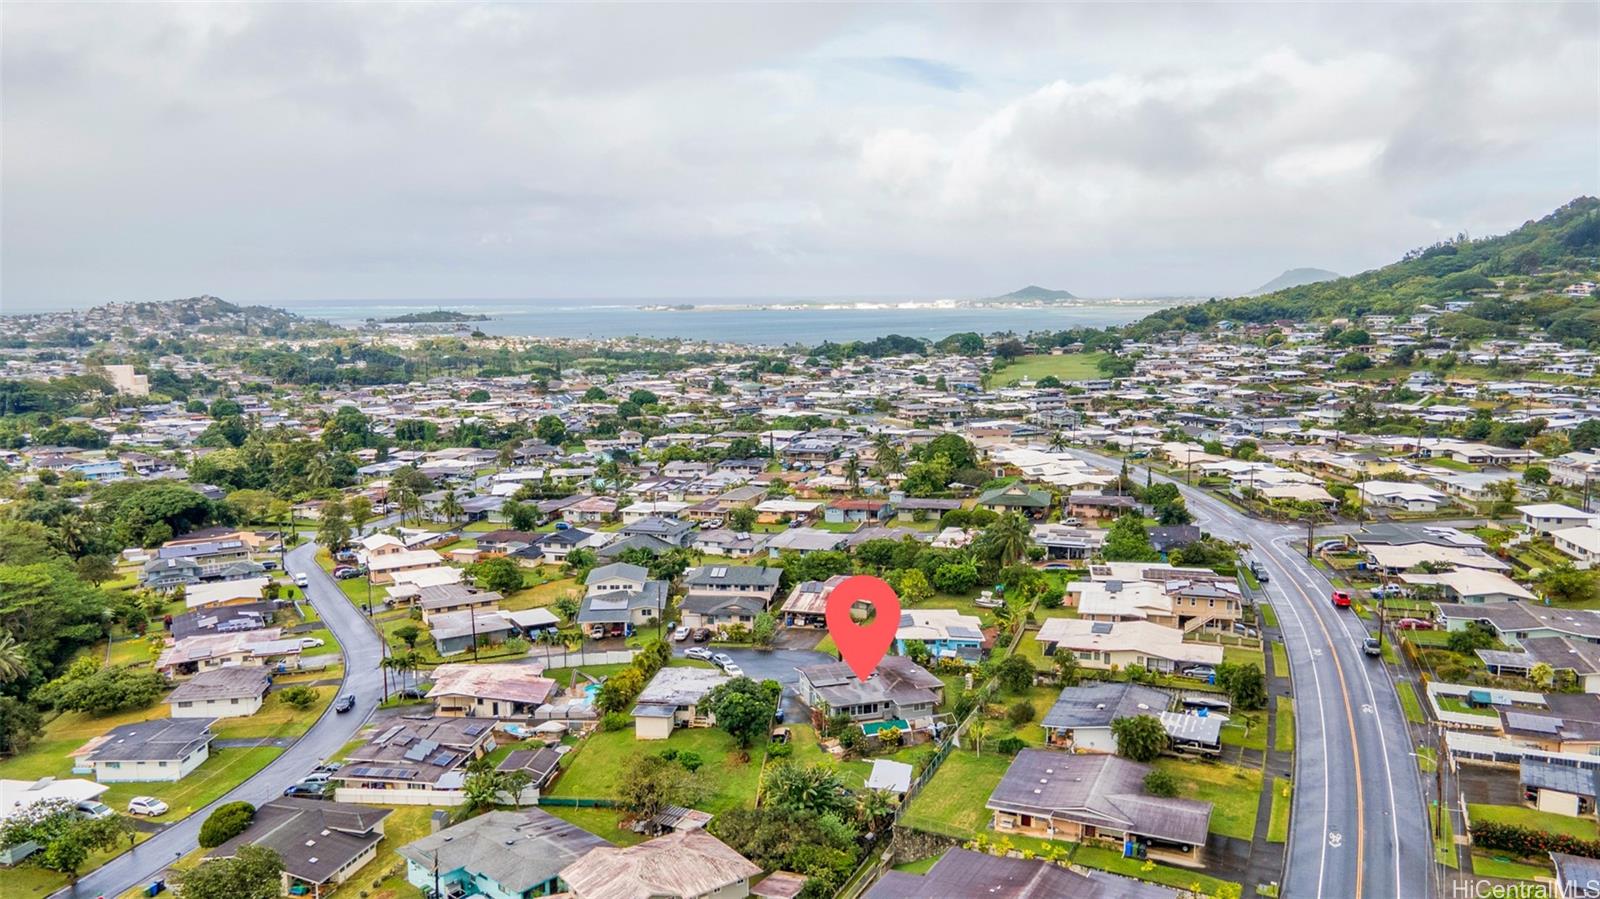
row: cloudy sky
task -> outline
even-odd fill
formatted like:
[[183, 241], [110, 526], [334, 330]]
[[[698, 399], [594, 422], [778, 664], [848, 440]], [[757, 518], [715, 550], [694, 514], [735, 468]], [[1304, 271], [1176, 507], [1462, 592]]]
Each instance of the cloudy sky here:
[[526, 297], [983, 296], [1035, 282], [1089, 296], [1240, 293], [1295, 265], [1359, 272], [1442, 236], [1499, 233], [1600, 187], [1600, 18], [1595, 3], [1106, 5], [722, 5], [6, 4], [0, 79], [0, 306], [9, 311], [210, 293], [232, 299]]

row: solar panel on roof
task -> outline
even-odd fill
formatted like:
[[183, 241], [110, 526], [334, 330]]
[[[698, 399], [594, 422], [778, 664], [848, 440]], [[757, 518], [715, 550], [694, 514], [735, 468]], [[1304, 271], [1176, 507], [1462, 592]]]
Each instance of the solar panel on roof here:
[[403, 757], [406, 761], [420, 761], [426, 758], [439, 744], [430, 740], [423, 740], [410, 747], [406, 752]]
[[948, 627], [948, 633], [953, 637], [965, 639], [981, 639], [981, 631], [973, 628], [962, 626]]
[[1113, 629], [1112, 623], [1107, 622], [1094, 623], [1091, 627], [1091, 633], [1096, 634], [1103, 635], [1112, 633]]
[[465, 726], [464, 733], [469, 736], [477, 736], [489, 729], [489, 725], [480, 723], [476, 723]]
[[1511, 728], [1520, 730], [1553, 734], [1558, 733], [1562, 723], [1561, 719], [1538, 716], [1519, 713], [1506, 713], [1506, 722]]
[[448, 767], [454, 763], [458, 757], [455, 753], [447, 752], [442, 752], [437, 755], [431, 760], [431, 764], [441, 767]]
[[404, 730], [404, 727], [400, 725], [395, 725], [386, 730], [378, 737], [373, 742], [378, 745], [382, 745], [386, 743]]
[[415, 738], [414, 734], [407, 733], [403, 733], [393, 738], [394, 745], [401, 746], [408, 746]]

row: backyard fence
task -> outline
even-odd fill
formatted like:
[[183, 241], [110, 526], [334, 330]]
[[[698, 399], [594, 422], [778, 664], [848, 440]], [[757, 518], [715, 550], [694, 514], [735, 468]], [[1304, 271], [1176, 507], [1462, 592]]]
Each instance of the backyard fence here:
[[525, 654], [528, 659], [539, 662], [549, 669], [607, 665], [630, 664], [637, 654], [638, 650], [592, 651], [586, 650], [570, 651], [555, 647], [534, 646]]
[[557, 797], [541, 795], [538, 801], [539, 805], [544, 806], [568, 808], [614, 808], [619, 805], [615, 799], [599, 798]]

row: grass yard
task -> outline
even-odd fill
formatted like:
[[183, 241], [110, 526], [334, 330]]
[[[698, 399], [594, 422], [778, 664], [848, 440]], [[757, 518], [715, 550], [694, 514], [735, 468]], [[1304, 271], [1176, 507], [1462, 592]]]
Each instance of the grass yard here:
[[1413, 686], [1409, 681], [1398, 681], [1396, 686], [1402, 710], [1407, 721], [1414, 724], [1422, 724], [1427, 721]]
[[1057, 355], [1029, 355], [1018, 358], [994, 376], [994, 386], [1011, 386], [1025, 378], [1036, 381], [1051, 374], [1062, 381], [1078, 381], [1099, 379], [1105, 377], [1098, 367], [1099, 362], [1106, 357], [1106, 353], [1078, 353]]
[[504, 597], [498, 605], [501, 609], [509, 611], [518, 611], [551, 605], [564, 595], [571, 594], [576, 598], [582, 598], [582, 587], [571, 577], [542, 580], [545, 576], [542, 571], [524, 574], [524, 588]]
[[[1234, 746], [1265, 752], [1268, 729], [1258, 713], [1245, 713], [1231, 716], [1220, 730], [1220, 742], [1226, 746]], [[1254, 720], [1247, 723], [1246, 716]]]
[[616, 809], [599, 807], [579, 808], [549, 805], [540, 807], [545, 811], [615, 844], [624, 846], [636, 844], [645, 840], [645, 836], [621, 825], [622, 812]]
[[1011, 758], [998, 753], [990, 753], [979, 756], [964, 749], [954, 751], [946, 759], [932, 779], [911, 803], [901, 822], [910, 828], [967, 839], [986, 827], [991, 815], [985, 807], [989, 797], [1009, 766]]
[[1290, 752], [1294, 751], [1295, 729], [1295, 720], [1294, 701], [1288, 697], [1281, 696], [1277, 698], [1274, 750], [1282, 752]]
[[1282, 643], [1273, 642], [1271, 646], [1273, 670], [1274, 677], [1289, 679], [1291, 672], [1289, 660], [1286, 649]]
[[[430, 832], [430, 817], [436, 809], [430, 806], [402, 806], [394, 808], [384, 821], [384, 838], [378, 843], [376, 856], [347, 881], [329, 894], [330, 899], [352, 899], [359, 896], [374, 899], [398, 899], [402, 897], [415, 897], [419, 891], [405, 879], [404, 860], [398, 855], [397, 848], [425, 836]], [[398, 867], [398, 872], [390, 874]]]
[[722, 730], [711, 728], [679, 729], [666, 741], [638, 741], [630, 728], [611, 732], [597, 732], [586, 738], [573, 753], [550, 795], [580, 798], [616, 798], [617, 784], [630, 758], [638, 754], [658, 752], [668, 748], [697, 751], [705, 763], [696, 774], [706, 788], [706, 798], [695, 807], [714, 813], [754, 804], [760, 777], [763, 747], [753, 747], [749, 762], [742, 762], [734, 740]]
[[303, 735], [319, 717], [334, 697], [339, 688], [333, 686], [311, 687], [317, 694], [317, 703], [302, 712], [281, 700], [281, 690], [268, 694], [260, 710], [254, 716], [218, 719], [212, 728], [218, 739], [296, 737]]
[[942, 858], [942, 854], [918, 860], [900, 865], [894, 866], [893, 870], [907, 873], [918, 874], [924, 874], [929, 870]]
[[1213, 802], [1210, 832], [1247, 840], [1253, 839], [1262, 783], [1261, 771], [1217, 763], [1164, 758], [1155, 761], [1155, 767], [1173, 774], [1180, 782], [1179, 797]]
[[1273, 793], [1268, 832], [1268, 842], [1286, 843], [1289, 829], [1293, 786], [1287, 778], [1275, 777], [1272, 784]]
[[1265, 672], [1264, 652], [1259, 649], [1252, 649], [1239, 646], [1224, 646], [1224, 663], [1237, 664], [1253, 664], [1259, 669]]
[[1545, 832], [1566, 834], [1587, 840], [1594, 840], [1600, 837], [1600, 828], [1593, 817], [1580, 818], [1519, 806], [1494, 805], [1473, 803], [1468, 805], [1469, 819], [1475, 822], [1491, 822], [1523, 826]]
[[[1452, 816], [1447, 811], [1442, 817], [1442, 832], [1435, 835], [1435, 857], [1437, 862], [1453, 869], [1459, 869], [1458, 857], [1454, 840]], [[1437, 803], [1430, 812], [1431, 815], [1437, 815]], [[1430, 832], [1433, 828], [1433, 822], [1430, 818]]]
[[151, 665], [158, 655], [149, 638], [131, 636], [126, 638], [113, 640], [109, 648], [108, 664], [114, 667], [145, 666]]
[[[1279, 626], [1277, 617], [1275, 611], [1270, 603], [1263, 602], [1256, 605], [1262, 622], [1266, 627], [1275, 628]], [[1248, 567], [1241, 567], [1244, 571], [1248, 572]]]
[[1470, 705], [1458, 696], [1435, 693], [1434, 700], [1441, 711], [1498, 719], [1498, 712], [1492, 708], [1487, 708]]
[[1239, 884], [1189, 869], [1126, 858], [1119, 851], [1099, 846], [1079, 845], [1072, 854], [1072, 861], [1077, 864], [1171, 887], [1181, 890], [1189, 890], [1194, 887], [1207, 896], [1236, 895]]
[[1547, 863], [1541, 864], [1515, 860], [1502, 855], [1494, 855], [1480, 851], [1473, 851], [1471, 856], [1474, 875], [1510, 880], [1530, 881], [1542, 878], [1551, 878], [1554, 873], [1553, 865]]

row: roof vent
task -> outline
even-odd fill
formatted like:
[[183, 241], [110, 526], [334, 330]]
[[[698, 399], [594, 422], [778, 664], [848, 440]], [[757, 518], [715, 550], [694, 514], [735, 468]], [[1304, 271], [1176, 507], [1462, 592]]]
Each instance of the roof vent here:
[[1137, 708], [1141, 710], [1148, 710], [1149, 708], [1148, 704], [1142, 702], [1137, 704]]

